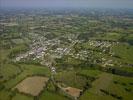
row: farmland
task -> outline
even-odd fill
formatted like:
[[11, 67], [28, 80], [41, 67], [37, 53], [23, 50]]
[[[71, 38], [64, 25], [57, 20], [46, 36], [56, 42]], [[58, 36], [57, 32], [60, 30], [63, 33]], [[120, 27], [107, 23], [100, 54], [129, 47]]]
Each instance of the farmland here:
[[43, 90], [43, 86], [44, 88], [48, 80], [49, 79], [45, 77], [33, 76], [35, 77], [31, 77], [27, 78], [24, 80], [19, 84], [12, 89], [18, 89], [20, 93], [21, 92], [26, 93], [31, 95], [36, 96]]
[[54, 10], [48, 9], [16, 9], [10, 10], [2, 9], [0, 15], [0, 25], [3, 29], [0, 29], [0, 100], [105, 100], [132, 100], [133, 96], [133, 32], [132, 28], [133, 26], [133, 15], [131, 10], [123, 10], [119, 9], [115, 10], [111, 9], [82, 9], [78, 10], [74, 9], [59, 9], [61, 10], [53, 9]]
[[[130, 90], [133, 90], [130, 88], [133, 88], [131, 85], [130, 87], [130, 83], [133, 83], [131, 82], [133, 79], [131, 78], [123, 77], [109, 74], [105, 73], [104, 73], [102, 74], [101, 74], [100, 78], [93, 82], [92, 84], [92, 88], [88, 90], [81, 96], [80, 100], [86, 100], [88, 97], [88, 99], [101, 100], [104, 98], [106, 98], [110, 100], [117, 100], [115, 99], [124, 100], [131, 100], [129, 99], [133, 98], [132, 93]], [[130, 92], [126, 92], [128, 91], [128, 88]]]

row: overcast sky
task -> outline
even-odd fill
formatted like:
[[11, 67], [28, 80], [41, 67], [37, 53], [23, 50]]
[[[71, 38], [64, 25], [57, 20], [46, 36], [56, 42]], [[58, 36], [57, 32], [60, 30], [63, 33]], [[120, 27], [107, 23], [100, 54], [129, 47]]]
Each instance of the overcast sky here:
[[98, 8], [96, 7], [100, 8], [98, 7], [111, 8], [133, 8], [133, 0], [0, 0], [0, 6], [3, 7], [93, 7]]

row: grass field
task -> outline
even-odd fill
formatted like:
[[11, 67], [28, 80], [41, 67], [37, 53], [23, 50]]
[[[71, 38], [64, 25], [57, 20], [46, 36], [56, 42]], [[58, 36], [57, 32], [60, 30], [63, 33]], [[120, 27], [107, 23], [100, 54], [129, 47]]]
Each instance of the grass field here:
[[79, 74], [87, 76], [96, 78], [100, 76], [99, 75], [101, 74], [101, 71], [97, 70], [88, 70], [90, 69], [86, 70], [85, 69], [83, 70], [78, 71], [78, 75]]
[[34, 100], [33, 97], [22, 94], [18, 93], [11, 99], [14, 100]]
[[1, 69], [0, 74], [1, 76], [2, 74], [2, 79], [0, 81], [3, 81], [8, 80], [21, 72], [21, 68], [19, 68], [19, 66], [11, 64], [4, 64], [4, 65], [0, 67], [0, 71]]
[[117, 44], [119, 45], [115, 45], [112, 49], [112, 50], [115, 54], [116, 55], [118, 56], [124, 61], [131, 63], [133, 62], [133, 55], [132, 50], [133, 52], [133, 46], [126, 44]]
[[23, 73], [22, 73], [10, 80], [5, 83], [4, 82], [5, 87], [9, 89], [9, 88], [13, 88], [13, 86], [14, 86], [19, 82], [25, 78], [29, 76], [36, 75], [40, 75], [49, 76], [50, 74], [50, 72], [48, 68], [46, 67], [35, 65], [31, 65], [21, 64], [22, 68], [24, 69]]
[[[2, 70], [0, 70], [1, 73], [3, 77], [2, 81], [3, 80], [8, 79], [8, 81], [5, 81], [0, 84], [5, 87], [1, 90], [0, 91], [0, 95], [0, 100], [10, 100], [12, 97], [13, 91], [11, 89], [15, 87], [18, 83], [24, 79], [29, 76], [35, 75], [48, 76], [48, 77], [50, 76], [50, 72], [48, 68], [44, 66], [37, 65], [33, 65], [19, 64], [19, 66], [8, 64], [6, 64], [0, 68], [2, 68]], [[19, 100], [21, 99], [22, 100], [32, 100], [32, 98], [26, 95], [21, 94], [17, 93], [14, 97], [13, 95], [13, 100], [18, 100], [18, 98], [20, 98]], [[24, 71], [20, 72], [20, 69]], [[5, 97], [3, 98], [1, 98], [1, 97]]]
[[133, 98], [132, 94], [133, 92], [132, 93], [133, 86], [131, 85], [133, 80], [132, 78], [129, 78], [115, 75], [104, 73], [102, 73], [99, 78], [95, 80], [92, 84], [92, 88], [91, 88], [86, 91], [85, 92], [80, 98], [80, 100], [104, 100], [102, 99], [109, 100], [131, 100], [131, 98]]
[[102, 73], [97, 80], [95, 80], [92, 84], [92, 86], [93, 88], [89, 90], [92, 91], [92, 93], [98, 94], [102, 93], [100, 91], [100, 89], [106, 89], [109, 85], [112, 80], [112, 76], [108, 74], [104, 73]]
[[130, 84], [133, 84], [133, 78], [124, 77], [120, 76], [113, 75], [113, 81], [109, 83], [111, 84], [108, 86], [109, 87], [105, 89], [107, 90], [111, 93], [113, 93], [117, 95], [122, 97], [123, 99], [124, 100], [131, 100], [133, 97], [132, 92], [133, 94], [133, 85]]
[[[80, 100], [101, 100], [105, 99], [110, 100], [116, 100], [116, 97], [121, 97], [122, 99], [123, 100], [131, 100], [132, 97], [133, 99], [132, 93], [133, 87], [132, 83], [133, 79], [131, 78], [124, 77], [110, 74], [106, 73], [104, 73], [98, 70], [84, 69], [78, 69], [75, 71], [64, 71], [57, 73], [56, 77], [55, 75], [57, 81], [60, 81], [68, 86], [70, 86], [81, 89], [84, 87], [86, 82], [89, 82], [83, 76], [93, 77], [97, 79], [96, 80], [92, 82], [92, 87], [85, 91], [83, 95], [80, 98]], [[44, 66], [36, 65], [19, 64], [19, 66], [14, 65], [10, 64], [5, 64], [5, 65], [0, 68], [2, 68], [1, 73], [4, 76], [3, 79], [10, 79], [6, 82], [2, 83], [5, 87], [6, 88], [0, 91], [0, 99], [1, 100], [10, 100], [12, 93], [11, 91], [7, 91], [7, 89], [10, 89], [17, 85], [18, 83], [24, 79], [29, 76], [36, 75], [50, 76], [50, 73], [48, 68]], [[39, 100], [67, 100], [69, 99], [59, 94], [53, 92], [47, 91], [46, 90], [39, 96]], [[33, 100], [33, 97], [18, 93], [17, 92], [15, 96], [13, 96], [12, 100], [16, 100], [19, 98], [23, 100]], [[108, 92], [108, 94], [105, 93], [100, 90], [102, 89]], [[77, 75], [77, 73], [82, 75], [84, 76]], [[21, 73], [19, 72], [22, 70], [23, 70]], [[6, 98], [1, 98], [4, 96]], [[122, 53], [125, 51], [121, 51]], [[116, 95], [115, 96], [115, 97], [112, 96]], [[124, 47], [123, 45], [122, 48]], [[129, 57], [128, 55], [127, 58]], [[13, 76], [16, 75], [18, 76]], [[15, 78], [10, 78], [13, 77]]]
[[95, 39], [106, 40], [116, 41], [120, 39], [120, 38], [124, 35], [119, 33], [113, 32], [108, 32], [110, 33], [98, 34], [93, 38], [91, 39]]
[[[85, 78], [81, 76], [76, 75], [76, 72], [72, 71], [66, 71], [68, 72], [64, 71], [59, 73], [55, 76], [55, 78], [56, 80], [61, 82], [68, 86], [69, 86], [81, 89], [83, 88], [87, 81], [86, 78]], [[78, 84], [77, 85], [77, 83], [78, 83]]]
[[8, 55], [10, 54], [10, 50], [8, 49], [0, 49], [0, 61], [1, 63], [8, 59]]
[[65, 97], [58, 94], [52, 92], [44, 91], [40, 97], [39, 96], [40, 99], [38, 100], [70, 100]]
[[0, 92], [0, 100], [10, 100], [11, 91], [10, 93], [10, 91], [2, 90]]

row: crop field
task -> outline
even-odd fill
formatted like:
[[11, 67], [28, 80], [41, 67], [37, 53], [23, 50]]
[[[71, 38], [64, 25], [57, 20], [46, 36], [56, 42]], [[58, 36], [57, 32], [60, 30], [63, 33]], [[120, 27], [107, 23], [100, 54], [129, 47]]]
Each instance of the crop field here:
[[25, 79], [12, 89], [18, 89], [19, 92], [29, 94], [33, 96], [38, 96], [41, 91], [42, 91], [46, 84], [48, 80], [48, 78], [44, 77], [36, 76], [32, 76], [34, 77], [29, 77]]

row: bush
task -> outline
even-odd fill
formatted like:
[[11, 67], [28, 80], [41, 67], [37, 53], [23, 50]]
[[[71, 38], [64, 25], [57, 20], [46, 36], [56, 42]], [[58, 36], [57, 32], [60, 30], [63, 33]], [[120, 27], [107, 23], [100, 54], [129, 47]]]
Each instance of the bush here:
[[122, 100], [124, 99], [120, 96], [118, 96], [117, 98], [118, 100]]
[[116, 81], [112, 81], [116, 84], [118, 84], [118, 82]]
[[101, 89], [99, 90], [107, 95], [109, 95], [109, 92], [105, 90]]
[[6, 87], [4, 85], [0, 85], [0, 91], [4, 89]]
[[112, 93], [110, 95], [115, 98], [117, 98], [117, 95]]
[[4, 78], [2, 77], [4, 76], [0, 75], [0, 79]]
[[130, 88], [126, 88], [124, 89], [128, 92], [131, 92], [131, 89]]
[[128, 83], [131, 85], [133, 85], [133, 83]]
[[126, 86], [126, 83], [120, 83], [124, 86]]

